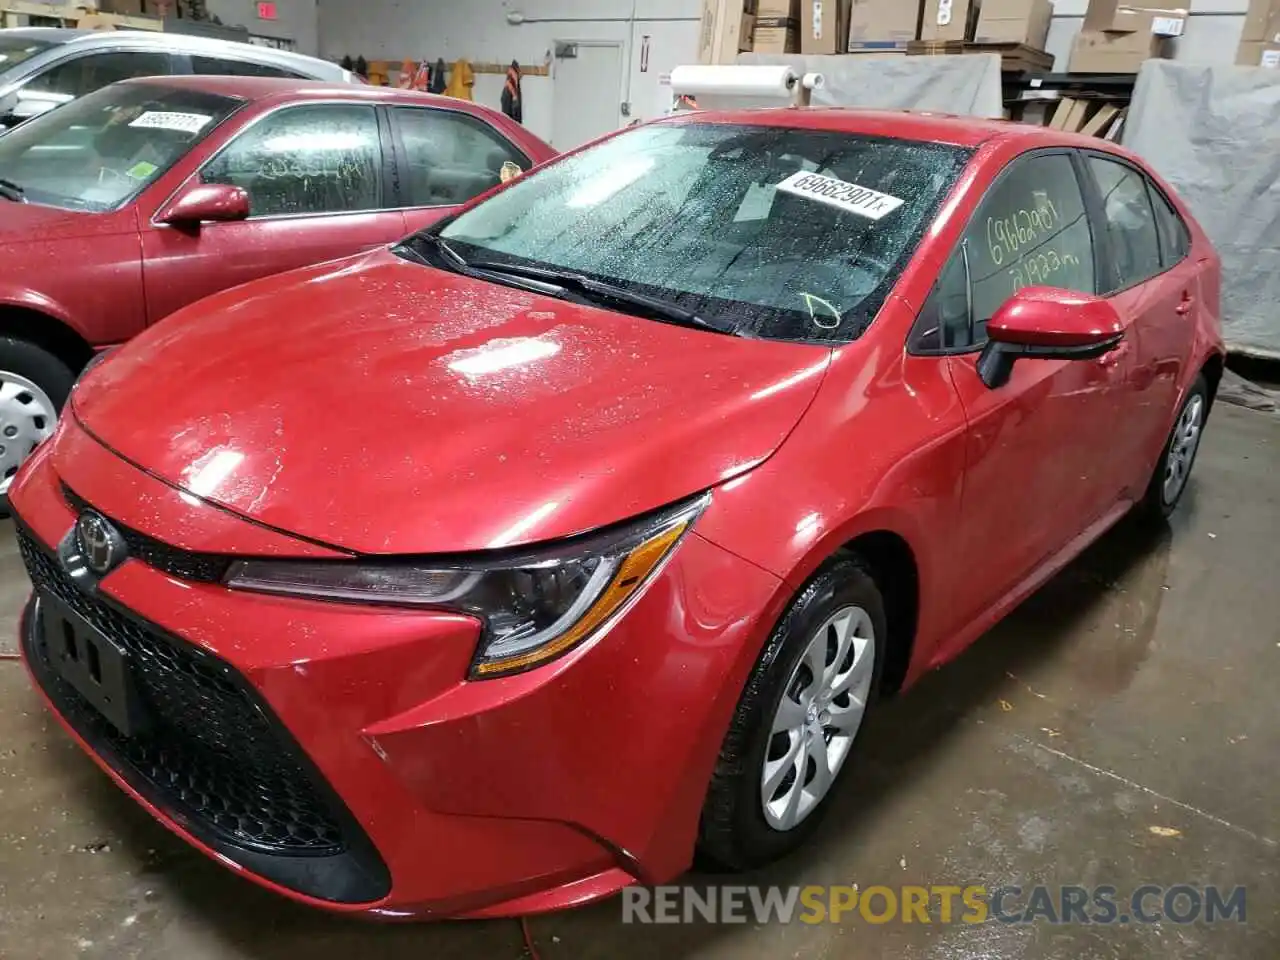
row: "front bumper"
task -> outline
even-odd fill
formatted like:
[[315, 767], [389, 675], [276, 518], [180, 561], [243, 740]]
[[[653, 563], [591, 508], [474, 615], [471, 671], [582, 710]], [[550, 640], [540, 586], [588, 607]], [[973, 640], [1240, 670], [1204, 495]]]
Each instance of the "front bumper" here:
[[[210, 815], [228, 804], [207, 781], [193, 788], [184, 770], [141, 771], [129, 744], [116, 745], [41, 658], [38, 617], [24, 617], [24, 655], [34, 680], [63, 724], [110, 775], [165, 825], [231, 869], [288, 896], [317, 906], [393, 917], [505, 915], [563, 908], [613, 893], [630, 882], [664, 882], [689, 866], [705, 787], [740, 691], [781, 599], [777, 579], [692, 534], [629, 612], [597, 638], [552, 664], [519, 676], [475, 682], [465, 680], [477, 637], [474, 620], [435, 612], [378, 609], [245, 593], [168, 574], [130, 558], [101, 581], [92, 600], [156, 643], [170, 645], [178, 678], [206, 668], [225, 678], [252, 738], [210, 736], [225, 726], [225, 706], [210, 705], [203, 721], [187, 702], [173, 716], [175, 732], [253, 771], [263, 802], [241, 831], [243, 796], [232, 817]], [[15, 485], [12, 498], [33, 575], [47, 580], [58, 571], [39, 571], [77, 518], [65, 488], [121, 524], [181, 548], [218, 553], [315, 554], [317, 550], [198, 502], [129, 466], [70, 424], [34, 457]], [[303, 823], [302, 841], [319, 834], [338, 842], [322, 852], [258, 845], [266, 818], [268, 839], [279, 839], [278, 822]], [[140, 686], [154, 701], [168, 689], [149, 673]], [[289, 792], [289, 817], [269, 817]], [[171, 787], [186, 782], [196, 804]], [[272, 757], [290, 770], [278, 781]], [[265, 767], [255, 751], [270, 745]]]

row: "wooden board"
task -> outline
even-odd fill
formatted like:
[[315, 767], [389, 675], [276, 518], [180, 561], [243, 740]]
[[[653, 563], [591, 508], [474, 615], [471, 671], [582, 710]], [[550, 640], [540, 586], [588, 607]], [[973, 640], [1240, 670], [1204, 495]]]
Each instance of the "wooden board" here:
[[1046, 72], [1052, 70], [1054, 59], [1052, 55], [1024, 44], [1002, 43], [981, 43], [962, 41], [913, 41], [908, 44], [908, 55], [918, 56], [995, 54], [1000, 56], [1002, 72], [1013, 73]]

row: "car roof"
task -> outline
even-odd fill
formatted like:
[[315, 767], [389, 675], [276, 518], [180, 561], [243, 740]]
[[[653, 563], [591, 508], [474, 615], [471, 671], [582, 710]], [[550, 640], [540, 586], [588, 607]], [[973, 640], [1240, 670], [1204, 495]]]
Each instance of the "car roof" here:
[[278, 99], [340, 99], [374, 102], [400, 102], [446, 104], [458, 107], [480, 108], [476, 103], [416, 91], [354, 83], [336, 83], [327, 81], [284, 78], [200, 75], [138, 77], [121, 82], [127, 84], [149, 84], [177, 88], [193, 89], [251, 101]]
[[1085, 143], [1104, 149], [1113, 145], [1094, 137], [1085, 137], [1035, 125], [1002, 120], [924, 112], [883, 110], [846, 107], [773, 107], [755, 109], [694, 111], [676, 115], [679, 120], [752, 125], [782, 126], [798, 129], [824, 130], [938, 143], [973, 148], [994, 139], [1026, 141], [1028, 146], [1079, 145]]
[[20, 39], [24, 38], [52, 43], [63, 43], [96, 32], [85, 29], [80, 29], [49, 27], [20, 27], [18, 28], [6, 28], [1, 36]]

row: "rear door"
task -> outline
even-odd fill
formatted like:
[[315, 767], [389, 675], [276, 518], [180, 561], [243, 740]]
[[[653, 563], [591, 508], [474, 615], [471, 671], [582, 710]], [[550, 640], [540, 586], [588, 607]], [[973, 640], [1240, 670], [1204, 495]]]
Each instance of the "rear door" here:
[[1156, 185], [1139, 169], [1118, 157], [1091, 152], [1085, 154], [1092, 211], [1104, 254], [1102, 288], [1120, 313], [1131, 321], [1129, 338], [1134, 357], [1131, 384], [1132, 401], [1124, 419], [1116, 424], [1116, 453], [1129, 468], [1128, 486], [1135, 496], [1140, 496], [1171, 425], [1184, 366], [1189, 361], [1194, 315], [1200, 293], [1197, 265], [1189, 258], [1189, 231]]
[[957, 627], [971, 622], [1085, 530], [1119, 499], [1120, 482], [1109, 458], [1111, 433], [1122, 409], [1127, 356], [1121, 351], [1097, 361], [1022, 360], [1015, 364], [1010, 382], [994, 390], [985, 386], [977, 371], [977, 360], [986, 342], [985, 326], [999, 307], [1022, 286], [1049, 286], [1093, 294], [1098, 288], [1098, 259], [1075, 160], [1068, 150], [1029, 153], [1013, 160], [984, 196], [918, 319], [910, 348], [914, 353], [936, 355], [947, 367], [969, 421], [962, 513], [958, 520], [955, 553], [966, 574], [955, 579], [951, 601]]
[[400, 186], [407, 225], [410, 231], [419, 230], [449, 214], [452, 210], [500, 183], [504, 165], [511, 164], [523, 171], [531, 168], [533, 162], [517, 145], [482, 118], [466, 112], [441, 107], [395, 106], [390, 109], [393, 131], [399, 153]]
[[240, 222], [204, 224], [192, 231], [151, 222], [144, 226], [143, 237], [148, 313], [151, 323], [209, 294], [261, 277], [371, 249], [397, 240], [405, 233], [405, 222], [391, 191], [390, 150], [386, 149], [385, 122], [376, 106], [363, 103], [309, 103], [284, 107], [254, 120], [202, 167], [195, 177], [206, 183], [226, 183], [244, 187], [250, 198], [251, 218]]

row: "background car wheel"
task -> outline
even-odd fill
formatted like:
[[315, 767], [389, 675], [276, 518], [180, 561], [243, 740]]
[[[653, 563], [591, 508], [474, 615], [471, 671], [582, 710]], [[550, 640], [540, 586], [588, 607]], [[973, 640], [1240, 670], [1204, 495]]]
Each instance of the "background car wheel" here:
[[0, 337], [0, 498], [6, 496], [14, 475], [38, 443], [52, 434], [58, 415], [74, 383], [75, 375], [69, 367], [55, 356], [29, 342], [9, 337]]
[[801, 844], [816, 826], [843, 771], [880, 681], [887, 627], [882, 596], [863, 563], [854, 557], [841, 557], [826, 564], [799, 594], [772, 633], [748, 681], [723, 744], [702, 813], [698, 849], [701, 859], [713, 866], [737, 870], [750, 869], [780, 858]]
[[1207, 382], [1201, 375], [1188, 392], [1163, 451], [1139, 510], [1150, 519], [1162, 520], [1171, 515], [1184, 494], [1194, 464], [1209, 411], [1210, 403]]

